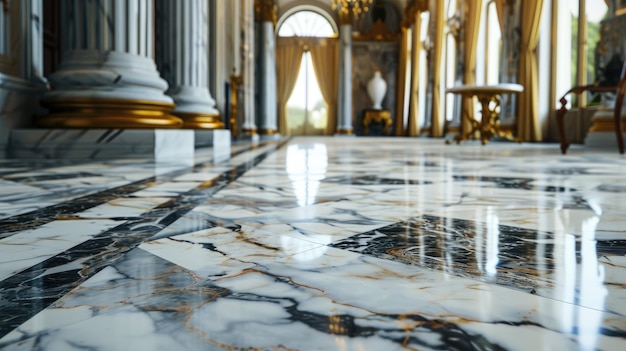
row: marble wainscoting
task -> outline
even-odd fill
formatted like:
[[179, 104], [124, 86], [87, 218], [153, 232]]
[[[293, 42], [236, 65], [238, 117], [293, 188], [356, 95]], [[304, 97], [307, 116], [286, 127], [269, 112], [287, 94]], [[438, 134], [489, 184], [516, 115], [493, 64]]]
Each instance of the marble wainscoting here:
[[[282, 142], [271, 142], [238, 149], [226, 163], [198, 163], [192, 168], [133, 183], [133, 190], [102, 189], [89, 196], [6, 217], [0, 224], [0, 348], [4, 350], [128, 350], [408, 350], [622, 350], [626, 348], [625, 263], [626, 180], [621, 176], [626, 160], [614, 152], [591, 151], [575, 147], [564, 157], [555, 145], [505, 143], [444, 145], [442, 140], [391, 138], [298, 138]], [[46, 173], [48, 168], [25, 162], [21, 171]], [[17, 217], [28, 224], [17, 228]], [[74, 165], [57, 165], [60, 170]]]

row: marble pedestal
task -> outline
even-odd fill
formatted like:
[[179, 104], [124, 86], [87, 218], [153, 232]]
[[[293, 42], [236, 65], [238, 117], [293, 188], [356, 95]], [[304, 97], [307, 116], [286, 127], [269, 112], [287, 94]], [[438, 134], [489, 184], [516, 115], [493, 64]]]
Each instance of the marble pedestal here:
[[36, 159], [85, 159], [89, 160], [142, 158], [143, 159], [153, 159], [155, 163], [173, 163], [190, 166], [194, 164], [195, 139], [194, 130], [136, 129], [14, 129], [11, 133], [6, 153], [9, 158]]

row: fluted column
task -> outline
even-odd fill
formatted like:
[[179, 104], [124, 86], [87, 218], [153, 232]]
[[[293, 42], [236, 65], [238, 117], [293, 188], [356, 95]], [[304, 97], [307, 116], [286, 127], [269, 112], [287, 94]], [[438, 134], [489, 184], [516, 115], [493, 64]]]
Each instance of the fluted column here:
[[157, 38], [161, 38], [156, 44], [156, 62], [162, 77], [170, 84], [167, 93], [172, 97], [176, 105], [172, 113], [183, 120], [183, 128], [214, 129], [224, 128], [219, 113], [215, 107], [215, 102], [209, 90], [208, 63], [208, 38], [209, 32], [208, 17], [209, 3], [205, 0], [156, 0], [156, 28]]
[[337, 134], [344, 135], [349, 135], [353, 134], [352, 110], [352, 23], [353, 15], [352, 10], [342, 10], [340, 12], [340, 28], [339, 32], [340, 44], [340, 57], [338, 109], [337, 128]]
[[256, 7], [257, 11], [257, 16], [260, 20], [261, 24], [261, 62], [262, 62], [261, 81], [262, 90], [259, 92], [261, 105], [260, 126], [260, 134], [267, 136], [277, 136], [278, 128], [277, 120], [276, 71], [274, 22], [275, 10], [273, 0], [260, 0]]
[[41, 125], [48, 127], [119, 128], [164, 128], [181, 127], [182, 121], [169, 113], [174, 108], [173, 99], [163, 93], [169, 85], [159, 75], [154, 61], [153, 36], [154, 9], [152, 0], [93, 0], [89, 1], [75, 0], [61, 0], [62, 59], [58, 70], [48, 77], [53, 90], [43, 96], [42, 103], [51, 113], [40, 120]]
[[257, 131], [255, 111], [255, 49], [254, 45], [255, 40], [254, 31], [254, 0], [241, 0], [241, 21], [242, 35], [241, 52], [242, 56], [241, 63], [241, 74], [243, 79], [241, 87], [241, 110], [243, 114], [242, 134], [247, 135], [257, 135]]
[[29, 0], [14, 4], [14, 6], [18, 3], [21, 7], [22, 21], [22, 41], [23, 45], [22, 50], [22, 77], [31, 82], [38, 84], [47, 84], [43, 72], [43, 0]]

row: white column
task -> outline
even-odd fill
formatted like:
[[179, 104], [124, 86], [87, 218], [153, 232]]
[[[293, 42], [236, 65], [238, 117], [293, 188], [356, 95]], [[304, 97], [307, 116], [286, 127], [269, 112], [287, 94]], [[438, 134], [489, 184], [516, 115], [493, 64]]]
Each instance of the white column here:
[[337, 134], [344, 135], [349, 135], [353, 134], [352, 114], [352, 31], [352, 24], [342, 24], [340, 27], [340, 56], [339, 89], [338, 107]]
[[154, 12], [152, 0], [61, 0], [62, 59], [58, 70], [48, 77], [54, 89], [43, 96], [42, 104], [52, 112], [41, 120], [41, 125], [50, 127], [134, 128], [179, 127], [183, 124], [180, 119], [169, 114], [174, 106], [172, 98], [163, 93], [169, 85], [159, 76], [153, 57], [154, 53], [153, 44]]
[[219, 114], [215, 106], [215, 102], [209, 90], [208, 71], [208, 38], [209, 32], [208, 17], [209, 3], [205, 0], [156, 0], [157, 36], [160, 40], [156, 44], [156, 62], [162, 76], [169, 84], [168, 94], [173, 98], [176, 106], [172, 113], [183, 119], [183, 128], [217, 129], [224, 127]]
[[269, 21], [262, 21], [263, 51], [263, 69], [262, 73], [263, 85], [262, 91], [260, 92], [261, 96], [262, 111], [260, 121], [260, 132], [265, 135], [278, 136], [277, 118], [276, 75], [275, 46], [274, 23]]
[[243, 82], [241, 88], [241, 93], [242, 101], [239, 110], [242, 114], [242, 131], [244, 135], [257, 135], [257, 128], [255, 120], [255, 85], [254, 38], [254, 0], [241, 0], [241, 26], [243, 34], [243, 41], [241, 47], [242, 58], [241, 61], [241, 67]]

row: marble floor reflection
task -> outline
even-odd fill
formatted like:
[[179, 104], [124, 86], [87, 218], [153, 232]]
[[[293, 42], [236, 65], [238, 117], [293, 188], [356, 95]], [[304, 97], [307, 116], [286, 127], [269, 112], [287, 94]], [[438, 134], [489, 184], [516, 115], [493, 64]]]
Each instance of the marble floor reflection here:
[[445, 145], [442, 140], [391, 138], [297, 138], [251, 145], [235, 145], [230, 160], [214, 164], [209, 157], [197, 159], [193, 168], [134, 159], [91, 162], [76, 160], [52, 161], [0, 160], [0, 350], [626, 350], [626, 159], [614, 150], [592, 151], [574, 147], [567, 156], [560, 155], [557, 145], [504, 143]]

